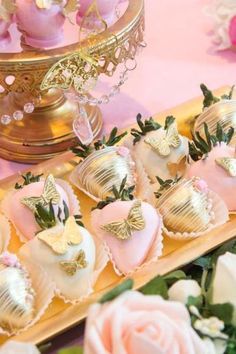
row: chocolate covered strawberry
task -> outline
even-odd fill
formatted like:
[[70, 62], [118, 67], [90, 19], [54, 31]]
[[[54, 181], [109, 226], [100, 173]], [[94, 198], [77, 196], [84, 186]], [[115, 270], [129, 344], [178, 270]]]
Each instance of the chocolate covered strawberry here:
[[93, 211], [91, 215], [91, 220], [92, 226], [96, 235], [103, 243], [107, 250], [116, 272], [119, 274], [127, 274], [131, 273], [136, 269], [146, 263], [156, 259], [161, 255], [162, 249], [162, 233], [161, 235], [162, 220], [160, 216], [154, 208], [149, 204], [133, 198], [132, 192], [134, 188], [125, 189], [125, 179], [119, 190], [113, 187], [114, 196], [109, 198], [98, 204], [98, 208]]
[[156, 175], [160, 176], [164, 180], [174, 177], [177, 173], [181, 176], [184, 173], [186, 165], [186, 158], [188, 154], [188, 139], [178, 133], [177, 125], [173, 116], [168, 116], [165, 122], [165, 126], [163, 127], [151, 118], [148, 120], [142, 121], [141, 115], [137, 115], [137, 123], [140, 129], [132, 129], [130, 133], [134, 136], [133, 143], [133, 149], [135, 160], [139, 158], [144, 168], [152, 183], [156, 183]]
[[189, 166], [186, 175], [188, 177], [196, 176], [205, 180], [211, 190], [217, 193], [225, 202], [230, 212], [231, 211], [236, 211], [236, 201], [235, 197], [236, 183], [236, 159], [235, 148], [227, 144], [229, 144], [234, 133], [234, 129], [230, 127], [227, 132], [224, 131], [219, 123], [218, 123], [215, 135], [209, 134], [208, 127], [205, 123], [205, 139], [200, 133], [196, 133], [196, 136], [190, 146], [190, 155], [193, 161]]

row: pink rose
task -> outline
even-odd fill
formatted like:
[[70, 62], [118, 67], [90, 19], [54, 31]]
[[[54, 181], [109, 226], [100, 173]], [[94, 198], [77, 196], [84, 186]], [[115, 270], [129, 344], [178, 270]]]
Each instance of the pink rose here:
[[202, 354], [207, 352], [205, 344], [202, 340], [192, 328], [189, 313], [183, 304], [171, 301], [167, 301], [159, 296], [147, 296], [135, 291], [129, 291], [109, 303], [92, 305], [89, 311], [89, 315], [87, 321], [85, 336], [85, 354], [169, 354]]

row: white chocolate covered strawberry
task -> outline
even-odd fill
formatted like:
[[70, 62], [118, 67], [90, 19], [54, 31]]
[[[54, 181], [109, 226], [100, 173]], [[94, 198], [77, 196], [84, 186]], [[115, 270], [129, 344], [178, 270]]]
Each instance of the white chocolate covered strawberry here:
[[67, 302], [75, 302], [80, 300], [88, 295], [93, 291], [93, 287], [98, 276], [107, 263], [107, 258], [102, 248], [97, 248], [93, 239], [89, 232], [83, 227], [77, 224], [75, 217], [71, 216], [64, 223], [59, 223], [53, 227], [40, 232], [30, 241], [21, 247], [19, 254], [24, 259], [42, 268], [47, 274], [49, 278], [56, 286], [57, 293]]
[[151, 118], [142, 122], [141, 115], [137, 115], [137, 120], [140, 130], [132, 128], [131, 133], [134, 137], [133, 144], [133, 149], [135, 160], [138, 159], [142, 162], [144, 168], [152, 183], [157, 183], [156, 177], [157, 175], [164, 180], [183, 174], [186, 166], [186, 157], [188, 154], [188, 139], [185, 137], [180, 135], [178, 132], [174, 117], [170, 116], [166, 118], [165, 127], [162, 127]]

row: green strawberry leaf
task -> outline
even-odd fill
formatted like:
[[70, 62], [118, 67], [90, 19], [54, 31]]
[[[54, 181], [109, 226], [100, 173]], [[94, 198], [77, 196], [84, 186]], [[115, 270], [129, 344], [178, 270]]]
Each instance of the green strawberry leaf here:
[[190, 296], [188, 298], [187, 305], [188, 307], [193, 306], [198, 307], [196, 308], [201, 308], [203, 304], [203, 296], [199, 295], [201, 296], [196, 297]]
[[225, 304], [208, 304], [208, 310], [210, 311], [211, 315], [218, 317], [221, 320], [226, 324], [231, 324], [232, 321], [234, 308], [232, 304], [228, 303], [223, 303]]
[[124, 292], [133, 288], [133, 283], [134, 283], [132, 279], [128, 279], [124, 281], [124, 282], [117, 286], [106, 294], [102, 296], [102, 297], [99, 301], [99, 303], [104, 304], [102, 303], [108, 302], [114, 299], [120, 295]]
[[157, 130], [161, 128], [161, 125], [153, 120], [152, 116], [148, 119], [144, 120], [144, 123], [142, 120], [142, 115], [139, 113], [136, 118], [137, 124], [139, 129], [133, 128], [131, 130], [131, 134], [134, 138], [133, 143], [134, 145], [141, 140], [142, 136], [144, 136], [149, 132]]
[[160, 276], [157, 276], [140, 289], [139, 291], [145, 295], [159, 295], [163, 297], [164, 299], [168, 299], [168, 288], [167, 283], [164, 277]]
[[17, 189], [22, 189], [23, 187], [32, 183], [39, 182], [41, 177], [43, 176], [43, 174], [35, 175], [34, 176], [31, 172], [27, 172], [26, 174], [20, 176], [23, 178], [23, 184], [16, 183], [14, 188]]

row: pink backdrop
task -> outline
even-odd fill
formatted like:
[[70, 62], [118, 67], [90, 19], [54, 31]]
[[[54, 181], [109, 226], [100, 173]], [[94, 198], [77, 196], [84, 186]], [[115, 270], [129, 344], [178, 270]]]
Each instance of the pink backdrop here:
[[[203, 81], [213, 89], [223, 85], [235, 83], [236, 61], [236, 53], [228, 51], [217, 53], [212, 45], [209, 33], [211, 26], [208, 18], [203, 16], [203, 8], [209, 1], [199, 0], [146, 0], [146, 39], [148, 46], [138, 59], [138, 68], [131, 74], [130, 79], [120, 94], [109, 105], [102, 107], [105, 123], [104, 128], [106, 132], [115, 125], [122, 127], [134, 122], [136, 114], [140, 112], [147, 115], [169, 108], [200, 94], [199, 85]], [[53, 341], [52, 350], [59, 347], [75, 343], [81, 335], [82, 327], [77, 327]], [[0, 159], [0, 179], [5, 177], [26, 167], [25, 166]]]
[[[217, 53], [211, 42], [209, 34], [211, 26], [210, 20], [203, 13], [203, 8], [210, 0], [167, 0], [163, 1], [153, 0], [146, 0], [146, 40], [148, 46], [138, 58], [138, 68], [130, 74], [130, 78], [122, 90], [122, 93], [106, 106], [102, 107], [105, 123], [104, 128], [106, 132], [115, 125], [122, 127], [134, 122], [136, 114], [140, 112], [145, 115], [149, 115], [176, 105], [193, 97], [199, 95], [199, 83], [204, 82], [212, 88], [234, 83], [236, 66], [236, 53], [228, 51]], [[0, 179], [5, 177], [24, 168], [26, 166], [0, 159]], [[105, 82], [102, 86], [106, 87]]]

